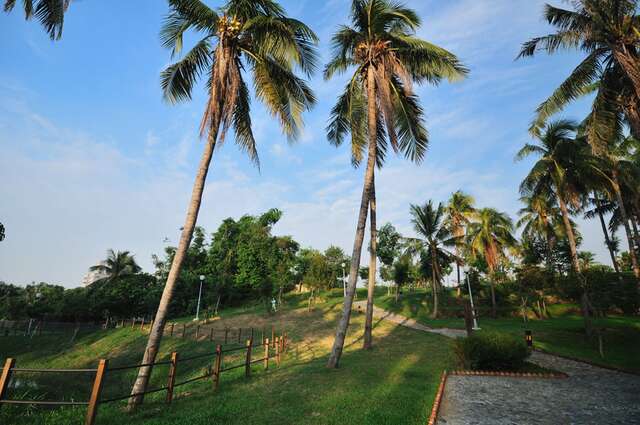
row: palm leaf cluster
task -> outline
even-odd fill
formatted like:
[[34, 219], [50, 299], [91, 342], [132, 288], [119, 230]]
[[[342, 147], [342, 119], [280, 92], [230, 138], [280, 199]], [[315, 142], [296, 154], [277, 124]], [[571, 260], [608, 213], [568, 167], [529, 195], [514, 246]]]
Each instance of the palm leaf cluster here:
[[[38, 20], [52, 40], [61, 39], [64, 22], [64, 15], [72, 0], [22, 0], [24, 15], [27, 20], [34, 18]], [[4, 12], [11, 12], [16, 5], [17, 0], [4, 0]]]
[[352, 68], [356, 69], [332, 110], [327, 130], [328, 140], [337, 147], [343, 143], [347, 135], [351, 134], [352, 160], [355, 166], [360, 163], [369, 140], [368, 129], [367, 103], [368, 71], [373, 69], [377, 108], [376, 125], [377, 163], [382, 164], [389, 146], [412, 161], [419, 162], [423, 159], [428, 145], [428, 133], [423, 124], [424, 112], [413, 89], [413, 84], [426, 82], [437, 84], [443, 79], [454, 81], [461, 79], [468, 71], [452, 53], [419, 38], [414, 33], [421, 23], [420, 19], [414, 11], [401, 5], [382, 0], [356, 0], [352, 2], [351, 17], [351, 26], [342, 25], [332, 38], [333, 55], [324, 70], [325, 80]]
[[[252, 77], [255, 97], [263, 102], [272, 115], [278, 119], [286, 135], [293, 141], [299, 134], [302, 123], [301, 115], [315, 103], [315, 97], [305, 81], [295, 73], [300, 70], [308, 78], [317, 66], [317, 57], [314, 47], [317, 42], [315, 34], [302, 22], [286, 16], [280, 5], [270, 0], [252, 1], [232, 0], [226, 3], [218, 13], [198, 0], [169, 0], [171, 11], [166, 18], [161, 33], [162, 44], [171, 50], [172, 56], [183, 56], [161, 73], [161, 84], [165, 99], [171, 103], [190, 100], [195, 86], [201, 78], [205, 78], [209, 97], [201, 123], [201, 134], [211, 136], [221, 126], [220, 144], [223, 140], [228, 128], [233, 127], [235, 134], [235, 142], [258, 165], [259, 159], [250, 119], [250, 91], [245, 76], [248, 72]], [[182, 55], [184, 34], [190, 30], [202, 34], [202, 38], [187, 52]]]

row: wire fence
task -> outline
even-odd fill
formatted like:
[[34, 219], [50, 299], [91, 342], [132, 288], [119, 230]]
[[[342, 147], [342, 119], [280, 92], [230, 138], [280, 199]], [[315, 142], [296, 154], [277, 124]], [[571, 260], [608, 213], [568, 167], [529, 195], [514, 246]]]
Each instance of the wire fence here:
[[[212, 378], [214, 391], [219, 389], [221, 373], [243, 368], [245, 377], [250, 378], [253, 364], [262, 363], [265, 370], [269, 368], [270, 360], [274, 360], [277, 366], [281, 365], [282, 356], [288, 348], [289, 340], [286, 332], [282, 331], [280, 335], [270, 339], [263, 336], [259, 339], [249, 338], [241, 346], [217, 344], [214, 352], [201, 353], [183, 357], [176, 351], [172, 352], [167, 360], [161, 360], [145, 364], [109, 366], [109, 359], [100, 359], [96, 368], [69, 369], [53, 368], [46, 369], [36, 368], [20, 368], [16, 366], [16, 358], [6, 358], [0, 377], [0, 404], [30, 406], [87, 406], [85, 425], [94, 425], [99, 405], [127, 400], [134, 397], [142, 399], [149, 394], [165, 392], [165, 403], [172, 403], [176, 388], [204, 379]], [[155, 378], [150, 380], [148, 389], [142, 392], [130, 393], [132, 381], [141, 367], [151, 367]], [[46, 379], [53, 375], [75, 376], [74, 380], [66, 378], [61, 390], [66, 392], [56, 400], [44, 400], [43, 396], [50, 385], [57, 385], [60, 392], [60, 380], [55, 383]], [[186, 370], [183, 379], [179, 380], [178, 370]], [[34, 377], [45, 378], [38, 381]], [[77, 378], [84, 375], [84, 379]]]

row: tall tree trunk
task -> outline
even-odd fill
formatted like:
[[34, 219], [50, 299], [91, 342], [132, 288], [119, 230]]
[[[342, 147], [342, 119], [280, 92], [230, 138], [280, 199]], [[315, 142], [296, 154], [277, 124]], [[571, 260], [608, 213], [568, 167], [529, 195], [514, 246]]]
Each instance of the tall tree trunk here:
[[437, 319], [439, 314], [438, 309], [438, 282], [436, 269], [437, 265], [437, 260], [435, 255], [435, 251], [432, 246], [431, 250], [432, 262], [432, 278], [433, 300], [433, 306], [434, 304], [432, 315], [432, 319]]
[[587, 291], [586, 279], [581, 271], [580, 264], [578, 259], [576, 242], [570, 220], [567, 206], [559, 190], [558, 190], [556, 194], [562, 214], [563, 222], [569, 244], [572, 267], [575, 274], [583, 291], [581, 298], [581, 307], [585, 329], [585, 333], [590, 337], [592, 333], [591, 307]]
[[[174, 256], [160, 301], [142, 360], [141, 364], [149, 364], [155, 361], [160, 345], [169, 310], [169, 306], [182, 265], [192, 238], [199, 211], [206, 179], [215, 146], [221, 119], [221, 111], [219, 107], [213, 112], [208, 137], [198, 169], [179, 244]], [[142, 393], [146, 391], [152, 370], [152, 366], [145, 366], [140, 368], [132, 389], [128, 405], [128, 410], [133, 410], [142, 402], [144, 397]], [[216, 63], [218, 76], [226, 75], [228, 63], [229, 51], [220, 47], [222, 53]], [[211, 95], [214, 105], [220, 105], [219, 99], [223, 98], [226, 87], [219, 84], [212, 84]]]
[[594, 192], [594, 197], [597, 211], [607, 247], [609, 251], [613, 266], [620, 279], [621, 278], [620, 274], [619, 266], [614, 252], [613, 247], [606, 225], [602, 211], [602, 207], [601, 202], [596, 192]]
[[458, 283], [457, 292], [457, 297], [459, 298], [461, 295], [461, 281], [460, 264], [457, 260], [456, 262], [457, 276], [457, 285]]
[[616, 198], [627, 238], [629, 248], [629, 252], [632, 264], [633, 271], [636, 279], [640, 279], [640, 269], [638, 265], [634, 240], [629, 224], [629, 220], [622, 196], [616, 171], [614, 169], [613, 174], [613, 188]]
[[[327, 367], [332, 368], [338, 368], [350, 319], [351, 312], [354, 294], [356, 289], [356, 279], [358, 272], [361, 256], [361, 252], [366, 224], [372, 180], [376, 163], [376, 143], [374, 138], [370, 138], [367, 165], [355, 237], [352, 255], [347, 291], [347, 295], [344, 300], [343, 305], [342, 315], [338, 324], [331, 352], [328, 360]], [[377, 113], [375, 93], [375, 80], [373, 67], [369, 67], [368, 72], [367, 94], [368, 100], [368, 131], [370, 135], [375, 135], [377, 128]]]
[[613, 55], [615, 59], [620, 65], [629, 79], [635, 92], [636, 97], [640, 98], [640, 66], [638, 57], [630, 52], [625, 48], [618, 48], [613, 50]]
[[376, 207], [375, 182], [375, 168], [371, 183], [371, 190], [369, 202], [370, 216], [370, 256], [368, 282], [367, 304], [366, 309], [365, 327], [363, 349], [369, 349], [372, 347], [372, 334], [373, 318], [374, 296], [376, 278], [377, 258], [377, 240]]
[[491, 269], [489, 274], [490, 288], [491, 297], [492, 305], [492, 311], [491, 313], [494, 320], [497, 316], [497, 309], [495, 291], [495, 285], [494, 278], [495, 280], [495, 275], [492, 269]]
[[631, 133], [636, 140], [640, 140], [640, 97], [634, 96], [632, 95], [628, 101], [624, 102], [623, 109], [629, 125]]

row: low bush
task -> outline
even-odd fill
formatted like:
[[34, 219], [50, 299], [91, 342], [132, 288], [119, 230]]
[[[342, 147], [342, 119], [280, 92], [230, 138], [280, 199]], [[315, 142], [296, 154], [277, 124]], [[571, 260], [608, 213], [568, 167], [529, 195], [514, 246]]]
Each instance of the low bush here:
[[530, 354], [524, 340], [508, 334], [495, 332], [487, 332], [483, 331], [474, 333], [471, 337], [457, 339], [455, 343], [455, 352], [459, 365], [465, 369], [478, 370], [516, 370], [522, 367], [525, 360]]

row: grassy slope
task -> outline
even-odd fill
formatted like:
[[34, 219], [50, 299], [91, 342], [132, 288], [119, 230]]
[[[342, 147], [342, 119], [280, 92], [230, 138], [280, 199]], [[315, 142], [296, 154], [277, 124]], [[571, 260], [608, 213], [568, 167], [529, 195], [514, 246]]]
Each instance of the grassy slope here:
[[[550, 310], [553, 318], [544, 320], [529, 320], [526, 326], [520, 318], [501, 318], [497, 319], [481, 318], [478, 323], [482, 329], [508, 332], [523, 337], [525, 328], [532, 330], [535, 346], [550, 352], [586, 360], [599, 364], [640, 372], [640, 357], [636, 354], [640, 352], [640, 317], [616, 316], [595, 320], [594, 325], [603, 329], [604, 358], [600, 357], [597, 338], [587, 339], [583, 331], [583, 319], [572, 312], [576, 309], [563, 306], [551, 306]], [[424, 301], [424, 291], [405, 293], [402, 299], [396, 304], [393, 297], [381, 296], [376, 299], [376, 304], [380, 307], [415, 319], [429, 326], [438, 327], [464, 328], [464, 320], [459, 318], [431, 320], [429, 306]]]
[[[179, 388], [176, 401], [170, 406], [163, 404], [164, 392], [148, 397], [143, 407], [134, 416], [122, 413], [122, 404], [102, 405], [98, 417], [98, 424], [263, 424], [267, 423], [300, 424], [425, 424], [443, 369], [452, 367], [451, 341], [441, 336], [423, 333], [379, 322], [374, 329], [375, 348], [370, 352], [361, 351], [363, 316], [358, 314], [353, 317], [340, 370], [326, 370], [325, 364], [340, 308], [341, 294], [337, 291], [322, 298], [310, 313], [306, 309], [306, 296], [289, 296], [287, 306], [274, 316], [265, 315], [263, 306], [225, 311], [219, 327], [253, 326], [257, 328], [272, 323], [286, 328], [294, 343], [281, 367], [263, 371], [261, 365], [254, 365], [255, 374], [249, 379], [244, 379], [242, 368], [224, 374], [218, 393], [212, 392], [210, 380], [202, 380]], [[135, 330], [124, 329], [87, 335], [72, 343], [52, 337], [35, 338], [26, 345], [23, 337], [1, 338], [0, 361], [9, 356], [17, 357], [19, 366], [74, 367], [95, 367], [95, 358], [110, 357], [112, 365], [136, 363], [141, 356], [146, 337]], [[63, 409], [51, 412], [34, 411], [32, 415], [24, 416], [25, 410], [4, 405], [0, 412], [0, 424], [53, 424], [82, 423], [84, 409]], [[57, 376], [39, 385], [49, 391], [47, 398], [57, 398], [60, 388], [76, 393], [76, 400], [88, 392], [90, 377], [66, 379]], [[188, 354], [213, 350], [213, 343], [187, 341], [166, 338], [163, 344], [161, 357], [174, 350]], [[134, 374], [121, 372], [110, 376], [104, 397], [119, 395], [129, 387]], [[205, 359], [179, 366], [179, 381], [202, 373], [210, 361]], [[159, 367], [154, 370], [154, 385], [162, 385], [166, 378], [166, 368]]]

